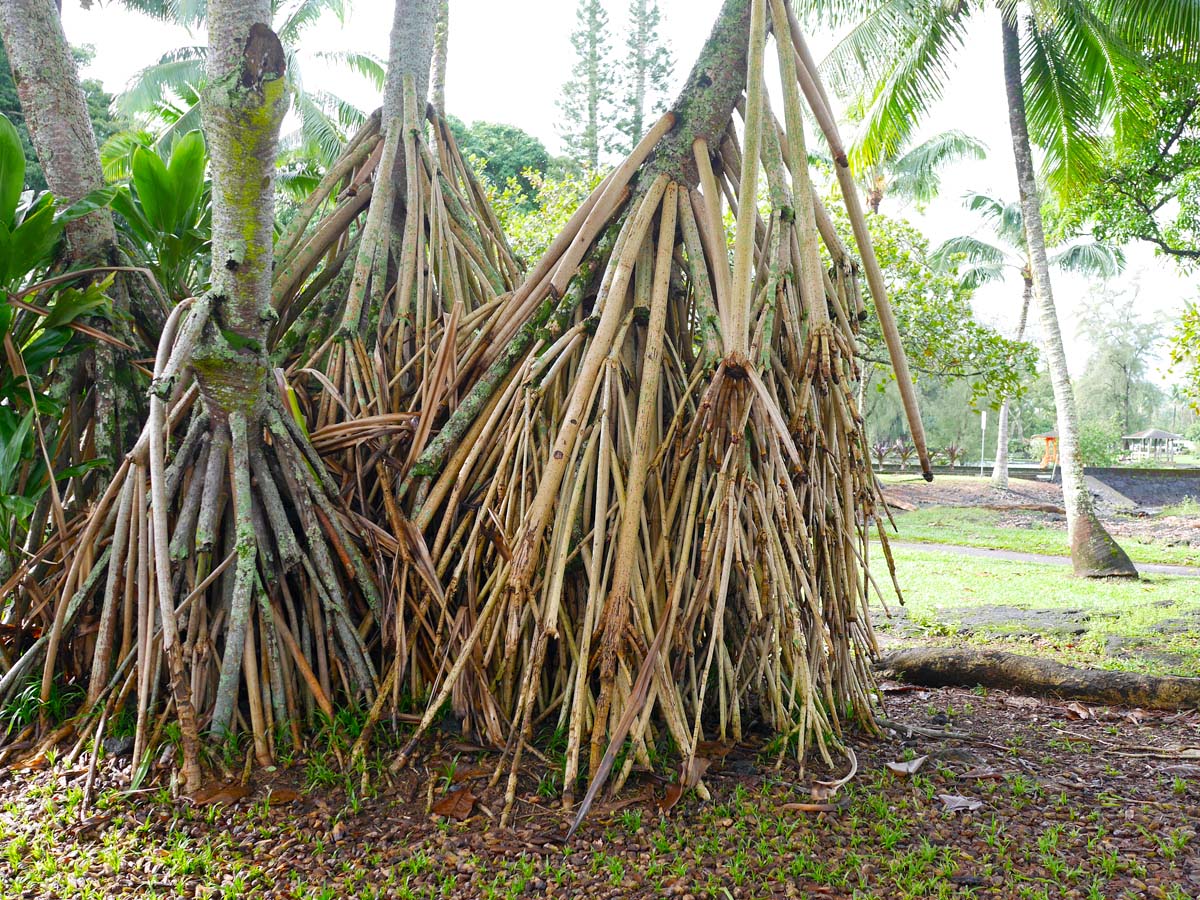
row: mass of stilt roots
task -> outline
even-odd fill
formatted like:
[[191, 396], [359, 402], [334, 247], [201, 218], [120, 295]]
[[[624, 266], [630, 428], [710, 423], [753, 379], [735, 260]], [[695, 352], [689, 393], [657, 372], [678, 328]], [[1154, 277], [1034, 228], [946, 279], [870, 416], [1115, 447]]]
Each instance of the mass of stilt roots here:
[[[867, 607], [870, 564], [868, 529], [878, 498], [854, 396], [856, 328], [863, 312], [855, 265], [810, 184], [801, 113], [803, 86], [811, 109], [822, 102], [781, 3], [754, 0], [739, 133], [732, 118], [714, 141], [698, 135], [692, 146], [698, 185], [685, 184], [655, 151], [676, 122], [670, 114], [595, 193], [512, 301], [527, 312], [523, 325], [476, 388], [470, 412], [442, 432], [458, 438], [408, 474], [420, 485], [411, 515], [439, 588], [398, 644], [385, 684], [412, 676], [417, 647], [432, 638], [442, 661], [427, 712], [400, 763], [448, 701], [468, 732], [506, 750], [508, 813], [515, 795], [519, 765], [538, 733], [559, 732], [565, 743], [564, 799], [570, 805], [582, 772], [599, 784], [622, 745], [630, 748], [614, 788], [666, 738], [679, 750], [687, 773], [702, 740], [739, 738], [753, 724], [787, 735], [800, 758], [813, 745], [830, 761], [848, 721], [872, 728], [871, 654], [876, 650]], [[782, 124], [771, 114], [763, 86], [769, 4], [785, 103]], [[731, 262], [721, 210], [725, 200], [735, 215]], [[865, 265], [876, 266], [866, 240], [857, 247]]]

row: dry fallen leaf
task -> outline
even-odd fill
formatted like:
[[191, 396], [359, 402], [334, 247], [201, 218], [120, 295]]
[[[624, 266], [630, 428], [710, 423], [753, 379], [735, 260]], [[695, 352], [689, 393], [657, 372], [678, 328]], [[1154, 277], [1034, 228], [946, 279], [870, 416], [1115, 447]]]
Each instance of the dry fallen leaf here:
[[433, 814], [462, 821], [470, 817], [476, 803], [477, 799], [469, 788], [461, 788], [445, 794], [432, 808]]
[[297, 801], [301, 796], [300, 792], [291, 788], [282, 787], [273, 789], [269, 792], [266, 798], [268, 805], [273, 806], [287, 804]]
[[969, 811], [973, 811], [982, 807], [982, 802], [978, 800], [957, 795], [943, 794], [939, 794], [938, 798], [943, 804], [943, 808], [946, 812]]
[[928, 759], [928, 755], [922, 755], [911, 760], [890, 762], [886, 763], [886, 768], [897, 776], [904, 777], [910, 776], [917, 773], [923, 766]]
[[193, 805], [200, 806], [219, 804], [233, 804], [246, 797], [250, 794], [250, 789], [239, 783], [212, 783], [201, 788], [187, 798]]
[[786, 803], [779, 807], [780, 811], [822, 812], [830, 812], [838, 810], [844, 805], [845, 801], [841, 801], [836, 803], [820, 802], [807, 803], [803, 802], [798, 802]]
[[671, 784], [667, 786], [665, 796], [658, 803], [661, 812], [665, 814], [671, 810], [679, 801], [683, 794], [683, 788], [678, 784]]
[[1086, 720], [1091, 718], [1091, 711], [1081, 703], [1075, 701], [1066, 705], [1065, 709], [1068, 719]]

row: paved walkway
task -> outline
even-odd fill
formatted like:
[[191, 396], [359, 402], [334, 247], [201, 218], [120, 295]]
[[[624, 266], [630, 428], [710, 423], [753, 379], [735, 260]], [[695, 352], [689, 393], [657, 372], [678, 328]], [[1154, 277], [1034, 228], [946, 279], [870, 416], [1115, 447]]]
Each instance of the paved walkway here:
[[[934, 551], [979, 558], [989, 558], [1020, 562], [1070, 566], [1071, 562], [1069, 557], [1038, 554], [998, 549], [983, 548], [937, 543], [914, 542], [891, 539], [889, 544], [909, 549]], [[1134, 561], [1139, 573], [1200, 578], [1200, 567], [1192, 566], [1144, 563]]]

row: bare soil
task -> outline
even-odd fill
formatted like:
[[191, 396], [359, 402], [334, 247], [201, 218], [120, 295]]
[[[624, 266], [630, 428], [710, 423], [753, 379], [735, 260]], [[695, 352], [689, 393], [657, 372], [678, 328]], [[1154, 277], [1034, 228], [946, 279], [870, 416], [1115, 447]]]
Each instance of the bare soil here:
[[[1065, 516], [1060, 513], [1021, 509], [1032, 504], [1045, 504], [1061, 507], [1063, 502], [1061, 484], [1011, 478], [1008, 490], [995, 489], [986, 480], [969, 478], [938, 478], [927, 484], [917, 475], [910, 480], [885, 482], [884, 495], [886, 500], [918, 508], [938, 506], [988, 508], [1003, 513], [996, 523], [1000, 527], [1019, 529], [1037, 525], [1066, 529]], [[1097, 512], [1102, 522], [1114, 537], [1176, 545], [1200, 547], [1200, 517], [1151, 515], [1144, 512], [1119, 509], [1099, 502]]]

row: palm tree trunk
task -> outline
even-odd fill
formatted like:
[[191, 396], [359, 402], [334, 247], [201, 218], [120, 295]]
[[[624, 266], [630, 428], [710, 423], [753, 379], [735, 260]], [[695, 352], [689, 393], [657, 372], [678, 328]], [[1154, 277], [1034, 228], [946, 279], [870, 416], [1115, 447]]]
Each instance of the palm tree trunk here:
[[1044, 345], [1056, 404], [1063, 489], [1074, 572], [1081, 576], [1136, 576], [1136, 570], [1125, 553], [1106, 531], [1096, 516], [1079, 453], [1079, 420], [1051, 285], [1040, 201], [1027, 125], [1017, 24], [1008, 14], [1002, 14], [1003, 65], [1019, 191], [1032, 268], [1033, 292], [1040, 314]]
[[[993, 487], [1004, 490], [1009, 487], [1008, 464], [1010, 398], [1004, 397], [999, 414], [996, 459], [992, 476]], [[1016, 338], [1017, 342], [1023, 340], [1027, 324], [1027, 320], [1033, 294], [1033, 283], [1031, 277], [1023, 273], [1023, 296]]]

